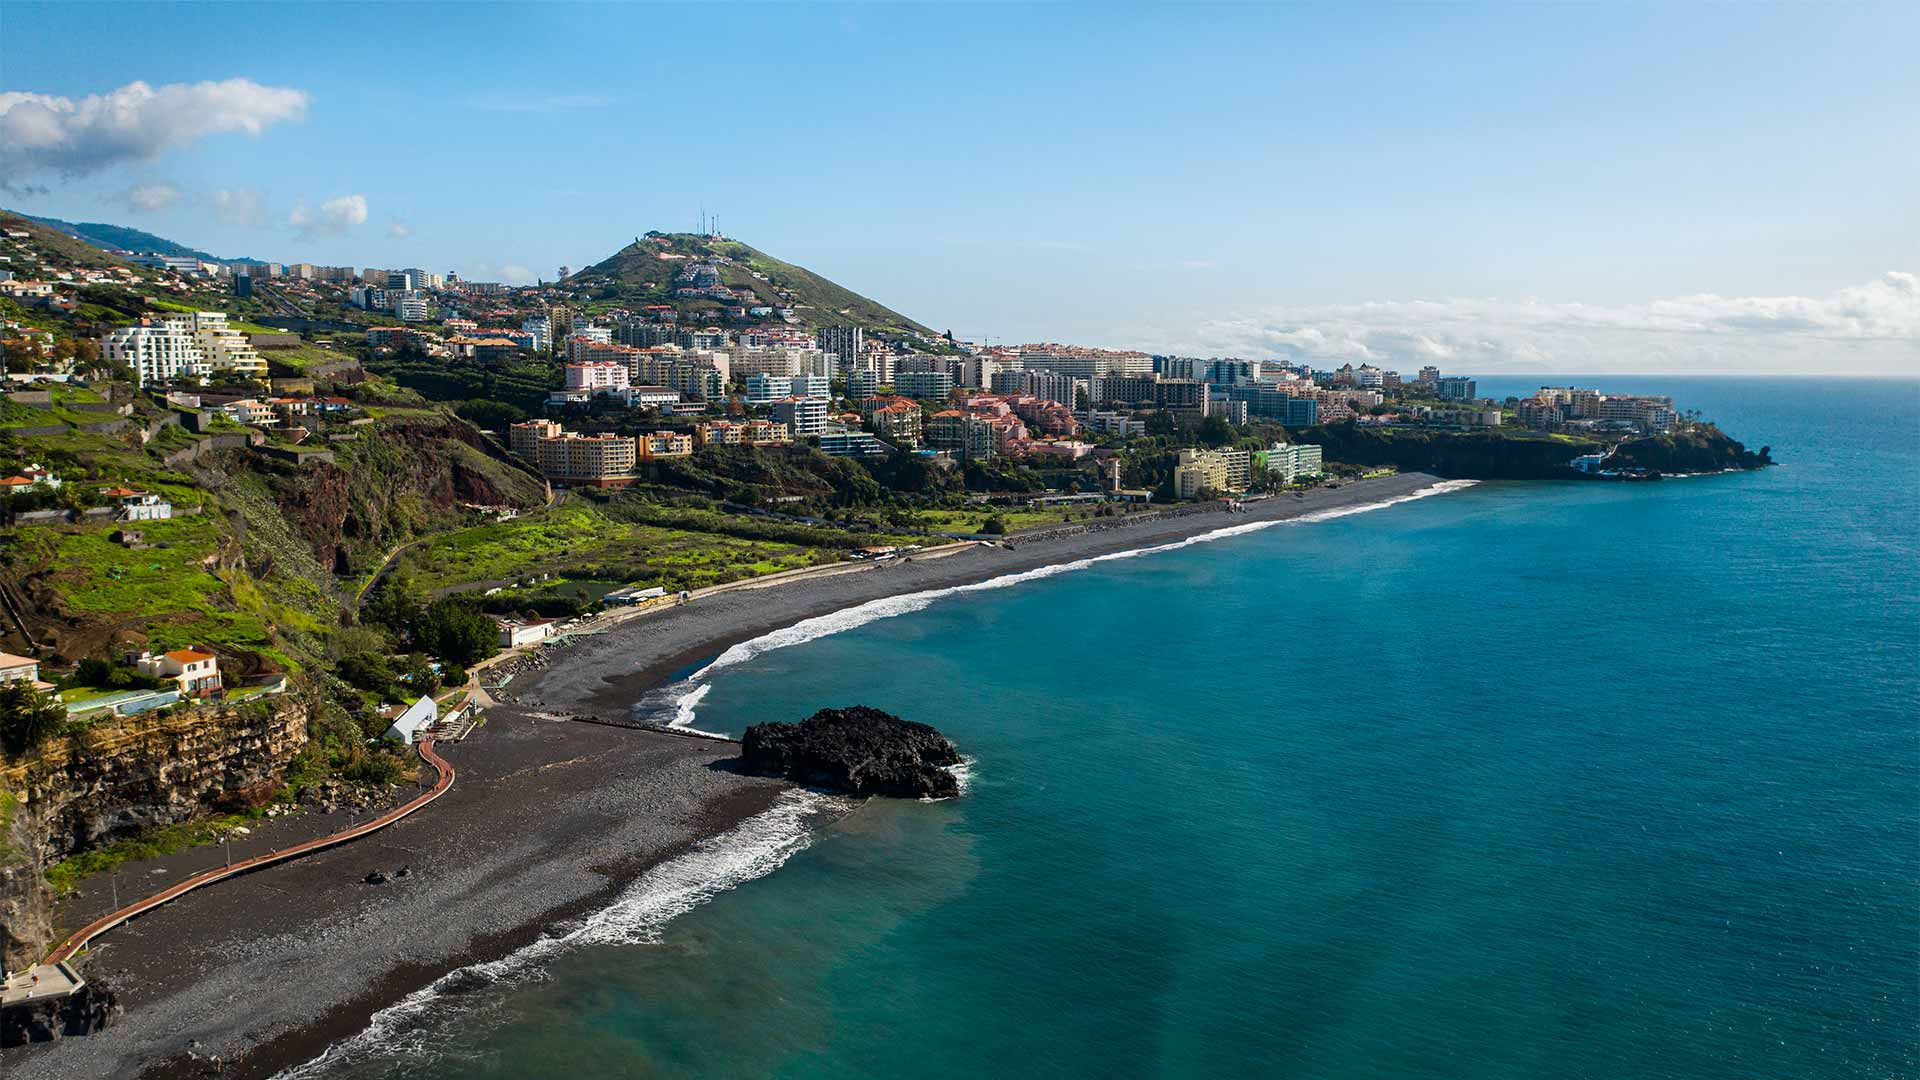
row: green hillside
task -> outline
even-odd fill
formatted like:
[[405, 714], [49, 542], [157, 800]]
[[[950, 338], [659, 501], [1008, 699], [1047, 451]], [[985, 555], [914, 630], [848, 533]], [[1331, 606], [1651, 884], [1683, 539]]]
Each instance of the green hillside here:
[[[11, 211], [0, 211], [0, 228], [24, 230], [32, 234], [28, 244], [42, 257], [62, 265], [89, 267], [106, 267], [126, 264], [124, 260], [109, 254], [94, 245], [78, 239], [37, 219]], [[21, 272], [16, 266], [16, 275]]]
[[601, 262], [575, 273], [563, 283], [599, 299], [624, 303], [671, 304], [686, 314], [716, 312], [723, 306], [711, 300], [675, 298], [675, 277], [693, 263], [710, 262], [726, 286], [751, 291], [763, 305], [795, 307], [797, 317], [808, 326], [855, 325], [878, 331], [934, 333], [925, 326], [889, 308], [806, 269], [774, 258], [742, 242], [683, 233], [648, 233]]
[[222, 261], [218, 257], [139, 229], [105, 223], [75, 223], [53, 218], [34, 217], [33, 220], [85, 243], [102, 248], [196, 258], [208, 261]]

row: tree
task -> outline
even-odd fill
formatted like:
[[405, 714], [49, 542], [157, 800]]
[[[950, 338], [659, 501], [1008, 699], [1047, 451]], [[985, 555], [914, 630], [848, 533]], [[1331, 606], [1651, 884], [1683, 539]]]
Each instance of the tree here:
[[373, 592], [364, 605], [362, 617], [365, 621], [385, 626], [400, 635], [408, 635], [420, 621], [425, 607], [423, 595], [408, 576], [396, 574], [389, 577]]
[[1233, 428], [1223, 416], [1209, 416], [1202, 420], [1198, 428], [1197, 437], [1199, 441], [1209, 447], [1220, 447], [1230, 442], [1233, 437]]
[[980, 528], [980, 532], [987, 535], [1005, 535], [1008, 531], [1007, 523], [1004, 517], [998, 514], [994, 514], [987, 518]]
[[476, 399], [471, 399], [460, 404], [455, 411], [460, 417], [481, 428], [491, 430], [504, 430], [510, 424], [524, 421], [527, 417], [526, 411], [511, 403]]
[[0, 742], [10, 753], [19, 754], [32, 749], [61, 729], [68, 716], [65, 708], [24, 680], [10, 680], [0, 684]]
[[417, 643], [447, 663], [464, 669], [498, 651], [498, 626], [492, 619], [474, 609], [461, 599], [446, 597], [434, 602], [424, 614], [415, 637]]
[[376, 652], [360, 652], [340, 658], [336, 666], [336, 674], [344, 681], [358, 689], [387, 696], [396, 676], [386, 658]]

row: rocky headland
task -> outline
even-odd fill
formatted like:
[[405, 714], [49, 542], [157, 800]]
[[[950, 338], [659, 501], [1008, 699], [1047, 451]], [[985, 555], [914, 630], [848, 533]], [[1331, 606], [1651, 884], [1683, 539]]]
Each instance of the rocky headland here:
[[742, 756], [750, 773], [780, 777], [807, 785], [859, 796], [877, 795], [906, 798], [945, 798], [960, 795], [958, 779], [949, 769], [963, 760], [951, 742], [929, 725], [908, 721], [869, 706], [854, 706], [843, 709], [822, 709], [799, 723], [772, 722], [754, 725], [744, 732]]

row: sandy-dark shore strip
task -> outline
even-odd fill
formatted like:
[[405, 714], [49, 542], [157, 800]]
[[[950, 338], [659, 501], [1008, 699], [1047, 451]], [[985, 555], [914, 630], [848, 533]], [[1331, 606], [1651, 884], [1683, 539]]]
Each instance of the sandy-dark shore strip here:
[[[126, 1014], [105, 1032], [6, 1052], [0, 1071], [11, 1079], [199, 1075], [204, 1066], [185, 1056], [222, 1057], [226, 1076], [264, 1076], [317, 1056], [331, 1042], [363, 1029], [373, 1013], [449, 971], [511, 952], [553, 925], [603, 907], [648, 867], [768, 807], [784, 785], [708, 767], [734, 754], [732, 745], [530, 717], [503, 706], [465, 743], [438, 748], [459, 772], [459, 781], [434, 807], [368, 838], [206, 888], [103, 936], [81, 963], [86, 976], [104, 980], [119, 996]], [[361, 881], [371, 869], [391, 873], [404, 865], [410, 876], [377, 887]], [[142, 887], [122, 875], [122, 894]]]
[[[102, 939], [82, 963], [87, 975], [108, 981], [127, 1009], [120, 1022], [105, 1032], [0, 1056], [0, 1073], [25, 1080], [79, 1076], [199, 1075], [187, 1052], [224, 1058], [226, 1076], [260, 1077], [314, 1058], [333, 1042], [363, 1030], [374, 1013], [453, 969], [506, 955], [556, 924], [601, 908], [649, 867], [769, 807], [784, 785], [709, 767], [735, 754], [730, 744], [541, 718], [540, 709], [623, 716], [643, 693], [739, 641], [877, 598], [974, 582], [1033, 568], [1168, 543], [1222, 528], [1380, 503], [1430, 489], [1437, 478], [1407, 473], [1267, 500], [1241, 515], [1216, 512], [1141, 517], [1110, 528], [1039, 539], [1014, 536], [1012, 550], [981, 546], [936, 558], [896, 561], [724, 592], [632, 619], [550, 654], [550, 665], [515, 678], [509, 692], [525, 707], [502, 703], [472, 739], [439, 749], [460, 772], [460, 782], [432, 808], [367, 839], [213, 886], [142, 917]], [[405, 866], [411, 876], [380, 887], [361, 883], [365, 873]], [[269, 837], [324, 830], [317, 824], [277, 823]]]

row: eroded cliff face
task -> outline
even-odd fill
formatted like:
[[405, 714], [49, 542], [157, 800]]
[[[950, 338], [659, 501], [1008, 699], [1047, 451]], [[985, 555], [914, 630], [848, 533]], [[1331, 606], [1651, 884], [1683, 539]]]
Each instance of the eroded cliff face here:
[[456, 524], [459, 504], [539, 506], [545, 494], [538, 480], [507, 460], [473, 426], [449, 417], [423, 418], [400, 425], [364, 428], [344, 466], [317, 465], [275, 475], [271, 480], [280, 513], [310, 547], [317, 562], [340, 573], [397, 542]]
[[181, 822], [214, 808], [224, 798], [276, 782], [290, 760], [306, 742], [309, 705], [290, 694], [252, 705], [143, 715], [100, 722], [72, 736], [52, 740], [31, 755], [0, 766], [0, 951], [9, 967], [38, 960], [51, 942], [51, 904], [43, 874], [46, 864], [152, 828]]

